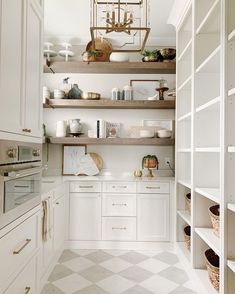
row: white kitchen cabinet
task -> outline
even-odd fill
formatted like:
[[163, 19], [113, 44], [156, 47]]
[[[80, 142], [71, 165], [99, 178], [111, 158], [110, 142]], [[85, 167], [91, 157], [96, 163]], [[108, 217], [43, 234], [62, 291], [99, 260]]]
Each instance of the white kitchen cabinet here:
[[70, 216], [69, 239], [71, 240], [101, 240], [101, 193], [70, 193]]
[[137, 241], [169, 241], [169, 194], [137, 194]]
[[1, 94], [0, 105], [0, 131], [41, 138], [42, 107], [41, 98], [42, 52], [42, 23], [43, 21], [42, 10], [39, 10], [38, 5], [32, 0], [0, 0], [0, 19], [0, 90]]
[[65, 223], [66, 213], [66, 202], [65, 204], [66, 199], [65, 195], [55, 200], [53, 204], [54, 209], [53, 214], [53, 220], [54, 228], [53, 226], [54, 234], [54, 241], [53, 239], [54, 246], [54, 250], [56, 251], [62, 248], [65, 238], [65, 227], [66, 221]]
[[36, 292], [37, 280], [37, 267], [36, 258], [34, 257], [24, 268], [10, 286], [5, 292], [4, 290], [4, 294], [23, 294], [38, 293]]

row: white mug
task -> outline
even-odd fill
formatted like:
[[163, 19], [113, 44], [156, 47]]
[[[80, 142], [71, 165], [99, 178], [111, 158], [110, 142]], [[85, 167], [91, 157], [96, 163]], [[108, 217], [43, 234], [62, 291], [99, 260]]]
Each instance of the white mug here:
[[56, 137], [66, 137], [67, 126], [67, 122], [65, 121], [57, 121], [56, 128]]

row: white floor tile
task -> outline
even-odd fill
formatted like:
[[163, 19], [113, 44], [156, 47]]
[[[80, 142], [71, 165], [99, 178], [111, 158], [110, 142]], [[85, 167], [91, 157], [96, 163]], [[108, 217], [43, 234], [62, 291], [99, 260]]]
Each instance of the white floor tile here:
[[170, 280], [163, 278], [157, 275], [151, 277], [140, 284], [141, 286], [154, 293], [161, 294], [167, 294], [175, 289], [179, 286], [175, 283], [170, 281]]
[[75, 272], [79, 272], [84, 270], [90, 267], [95, 265], [95, 263], [91, 261], [90, 260], [83, 257], [79, 257], [68, 261], [64, 263], [65, 266], [69, 268], [73, 271]]
[[135, 284], [135, 283], [131, 281], [119, 276], [120, 275], [114, 275], [96, 284], [102, 288], [109, 293], [115, 294], [119, 294], [134, 286]]
[[169, 267], [169, 265], [158, 260], [151, 258], [150, 258], [136, 265], [151, 272], [155, 274], [156, 274], [161, 271]]
[[113, 272], [114, 273], [119, 273], [119, 272], [124, 270], [132, 266], [132, 264], [121, 259], [117, 257], [115, 257], [113, 258], [108, 260], [100, 264], [100, 265], [109, 270]]

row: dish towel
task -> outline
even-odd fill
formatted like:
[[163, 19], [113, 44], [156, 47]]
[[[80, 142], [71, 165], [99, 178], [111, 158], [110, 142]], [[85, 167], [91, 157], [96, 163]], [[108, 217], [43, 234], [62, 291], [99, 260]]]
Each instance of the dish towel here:
[[50, 199], [45, 199], [47, 200], [42, 201], [43, 212], [42, 225], [42, 240], [45, 242], [51, 238], [51, 221], [50, 208], [51, 202], [50, 204]]

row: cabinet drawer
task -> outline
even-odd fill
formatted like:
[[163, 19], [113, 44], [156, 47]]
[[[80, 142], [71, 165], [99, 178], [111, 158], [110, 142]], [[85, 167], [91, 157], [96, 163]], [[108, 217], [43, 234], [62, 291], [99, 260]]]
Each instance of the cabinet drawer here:
[[136, 195], [134, 194], [104, 194], [102, 200], [102, 215], [105, 216], [136, 216]]
[[169, 183], [159, 182], [152, 182], [148, 181], [150, 182], [144, 182], [138, 183], [137, 189], [138, 191], [138, 193], [152, 193], [154, 194], [159, 193], [163, 194], [167, 193], [167, 195], [170, 191], [170, 188]]
[[10, 275], [16, 271], [18, 267], [25, 263], [25, 262], [35, 251], [39, 247], [38, 240], [38, 228], [39, 216], [38, 214], [31, 217], [15, 228], [3, 237], [0, 240], [0, 274], [1, 272], [0, 279], [0, 284], [4, 283]]
[[95, 182], [86, 181], [82, 182], [71, 182], [70, 185], [70, 192], [101, 192], [101, 183], [99, 182]]
[[113, 241], [111, 240], [128, 241], [132, 241], [136, 240], [136, 218], [125, 218], [123, 217], [115, 218], [111, 217], [113, 218], [102, 218], [102, 239], [104, 240], [108, 240]]
[[34, 257], [25, 267], [14, 281], [10, 286], [4, 293], [5, 294], [22, 294], [26, 293], [31, 294], [36, 293], [36, 261]]
[[103, 192], [106, 193], [136, 193], [136, 183], [134, 182], [104, 182], [103, 185]]

